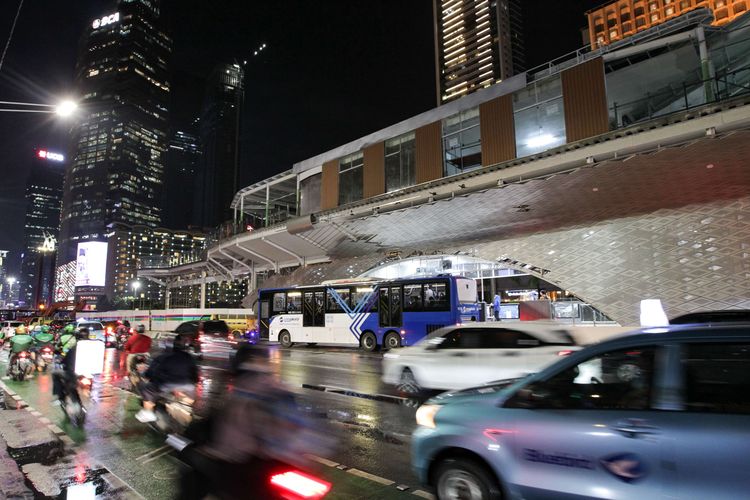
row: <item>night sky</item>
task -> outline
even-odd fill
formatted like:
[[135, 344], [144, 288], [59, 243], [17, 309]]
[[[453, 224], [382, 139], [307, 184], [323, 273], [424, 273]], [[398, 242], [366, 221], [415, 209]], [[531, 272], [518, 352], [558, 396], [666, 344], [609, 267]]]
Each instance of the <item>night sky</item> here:
[[[162, 10], [174, 42], [172, 124], [188, 123], [200, 110], [205, 77], [216, 62], [247, 59], [246, 98], [241, 148], [242, 185], [246, 185], [291, 168], [292, 164], [436, 106], [434, 64], [432, 0], [211, 0], [162, 0]], [[0, 74], [0, 100], [48, 103], [70, 94], [78, 42], [83, 30], [95, 18], [114, 11], [115, 1], [91, 0], [26, 0]], [[0, 113], [0, 249], [11, 250], [11, 272], [15, 274], [23, 239], [24, 187], [34, 148], [43, 147], [67, 153], [68, 126], [45, 115]], [[585, 25], [584, 11], [600, 4], [603, 0], [522, 0], [528, 67], [532, 67], [582, 46], [580, 28]], [[19, 0], [0, 1], [0, 50], [5, 46]], [[267, 49], [255, 58], [251, 52], [263, 42]]]

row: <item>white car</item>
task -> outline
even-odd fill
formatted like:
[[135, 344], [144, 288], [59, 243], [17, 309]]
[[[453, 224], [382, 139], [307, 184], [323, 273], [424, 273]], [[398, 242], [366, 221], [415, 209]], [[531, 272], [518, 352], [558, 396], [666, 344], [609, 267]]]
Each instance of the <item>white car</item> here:
[[20, 326], [24, 325], [24, 323], [20, 321], [2, 321], [0, 324], [0, 332], [2, 332], [4, 338], [9, 338], [15, 335], [16, 329]]
[[102, 323], [97, 321], [79, 321], [76, 325], [77, 329], [86, 328], [89, 330], [89, 339], [96, 340], [100, 340], [106, 343], [111, 342], [114, 338], [114, 334], [106, 334], [105, 329]]
[[563, 326], [546, 324], [489, 322], [442, 328], [429, 335], [413, 346], [391, 351], [384, 355], [382, 380], [386, 383], [396, 385], [405, 392], [417, 392], [422, 389], [456, 390], [481, 385], [488, 382], [517, 378], [540, 370], [563, 356], [580, 349]]

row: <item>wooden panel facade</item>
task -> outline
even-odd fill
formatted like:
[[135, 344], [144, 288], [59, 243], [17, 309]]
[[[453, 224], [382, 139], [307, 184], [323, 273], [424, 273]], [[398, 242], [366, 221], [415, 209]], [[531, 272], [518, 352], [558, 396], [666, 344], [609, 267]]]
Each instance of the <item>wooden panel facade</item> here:
[[417, 184], [437, 179], [443, 177], [443, 159], [442, 136], [442, 121], [437, 121], [419, 128], [415, 130], [415, 152], [416, 182]]
[[324, 163], [322, 168], [321, 191], [321, 210], [326, 210], [334, 208], [338, 206], [339, 169], [339, 161], [336, 159]]
[[365, 199], [385, 193], [384, 148], [384, 142], [379, 142], [363, 149], [363, 160], [364, 164], [363, 169], [363, 198]]
[[516, 145], [513, 110], [512, 95], [508, 94], [496, 98], [480, 105], [480, 124], [482, 159], [482, 166], [487, 166], [514, 159], [516, 155]]
[[604, 67], [602, 58], [598, 58], [576, 66], [561, 73], [562, 88], [567, 142], [573, 142], [601, 134], [609, 131], [609, 119], [605, 83]]

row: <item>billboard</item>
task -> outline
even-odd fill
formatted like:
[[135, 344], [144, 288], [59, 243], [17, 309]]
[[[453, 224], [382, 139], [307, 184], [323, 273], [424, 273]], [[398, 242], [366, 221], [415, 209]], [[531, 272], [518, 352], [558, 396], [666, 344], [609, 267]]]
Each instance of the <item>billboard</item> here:
[[105, 287], [106, 273], [107, 253], [108, 243], [104, 242], [84, 242], [77, 245], [76, 273], [75, 286], [80, 287], [92, 286], [97, 287]]

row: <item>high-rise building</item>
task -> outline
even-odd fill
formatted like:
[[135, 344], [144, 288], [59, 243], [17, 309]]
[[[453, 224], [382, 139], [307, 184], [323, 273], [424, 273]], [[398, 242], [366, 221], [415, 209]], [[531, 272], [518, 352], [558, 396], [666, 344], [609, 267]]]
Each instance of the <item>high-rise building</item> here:
[[241, 110], [244, 97], [244, 72], [239, 64], [222, 64], [214, 68], [208, 80], [200, 122], [200, 132], [203, 161], [199, 183], [202, 192], [196, 193], [196, 216], [201, 226], [214, 227], [232, 218], [230, 205], [235, 193], [239, 190], [239, 139]]
[[434, 0], [436, 77], [438, 105], [463, 96], [524, 71], [525, 63], [520, 0]]
[[[165, 299], [165, 288], [155, 282], [137, 279], [137, 269], [144, 268], [172, 267], [200, 260], [207, 243], [206, 234], [190, 231], [176, 231], [139, 225], [112, 224], [109, 228], [108, 238], [107, 281], [112, 284], [107, 293], [112, 301], [122, 300], [131, 297], [142, 298], [151, 306], [163, 304]], [[138, 289], [132, 288], [137, 283]]]
[[172, 41], [162, 28], [159, 0], [119, 0], [116, 10], [92, 21], [81, 40], [76, 70], [76, 85], [80, 97], [79, 112], [72, 134], [71, 160], [66, 175], [62, 211], [58, 269], [78, 259], [78, 273], [87, 272], [85, 279], [76, 278], [76, 296], [101, 296], [108, 285], [92, 277], [103, 273], [82, 266], [97, 264], [102, 251], [93, 245], [80, 251], [79, 245], [106, 241], [107, 225], [116, 222], [157, 227], [163, 221], [160, 207], [167, 145], [169, 92], [168, 65], [172, 48]]
[[750, 0], [682, 0], [678, 1], [668, 0], [617, 0], [598, 7], [587, 12], [588, 24], [588, 34], [592, 48], [597, 48], [617, 42], [623, 39], [698, 9], [708, 9], [713, 16], [711, 26], [723, 26], [744, 15], [750, 10]]
[[0, 300], [3, 306], [12, 301], [14, 293], [13, 287], [14, 283], [8, 282], [6, 278], [8, 273], [7, 267], [8, 251], [6, 250], [0, 250]]
[[167, 169], [165, 187], [163, 195], [163, 222], [166, 227], [183, 229], [192, 226], [200, 225], [200, 221], [196, 220], [194, 207], [196, 193], [201, 187], [198, 180], [202, 165], [202, 152], [200, 146], [200, 140], [193, 130], [185, 128], [180, 130], [175, 130], [171, 133], [167, 155]]
[[41, 304], [49, 305], [52, 301], [56, 247], [56, 242], [59, 235], [60, 215], [65, 167], [65, 158], [63, 154], [42, 148], [35, 151], [26, 185], [25, 197], [26, 203], [24, 251], [22, 255], [21, 274], [19, 281], [19, 300], [32, 307], [37, 307]]

